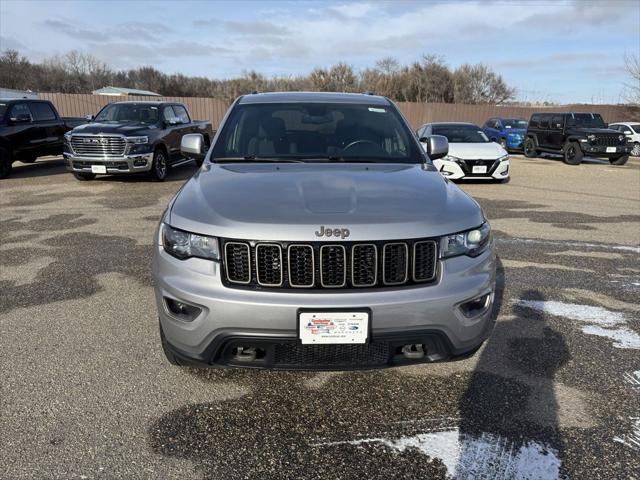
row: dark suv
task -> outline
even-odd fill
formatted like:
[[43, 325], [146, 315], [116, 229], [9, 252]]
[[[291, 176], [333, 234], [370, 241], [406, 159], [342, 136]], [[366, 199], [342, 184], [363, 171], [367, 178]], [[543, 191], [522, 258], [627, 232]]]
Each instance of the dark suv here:
[[619, 132], [608, 128], [601, 115], [597, 113], [540, 113], [532, 115], [527, 129], [524, 147], [524, 153], [526, 157], [532, 158], [543, 152], [562, 154], [566, 163], [572, 165], [579, 165], [584, 155], [606, 158], [614, 165], [623, 165], [628, 161], [628, 156], [632, 149], [625, 136]]

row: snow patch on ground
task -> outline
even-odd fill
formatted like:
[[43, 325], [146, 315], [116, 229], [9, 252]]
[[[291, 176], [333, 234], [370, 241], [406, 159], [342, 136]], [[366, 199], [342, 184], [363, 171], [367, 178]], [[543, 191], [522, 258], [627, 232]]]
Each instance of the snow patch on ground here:
[[560, 479], [561, 462], [555, 450], [535, 441], [527, 441], [519, 446], [501, 436], [490, 433], [484, 433], [479, 436], [461, 433], [456, 429], [425, 433], [397, 438], [369, 438], [347, 441], [316, 444], [315, 446], [356, 445], [371, 443], [378, 443], [400, 452], [413, 447], [429, 457], [440, 459], [446, 467], [451, 478], [480, 478], [484, 479], [505, 478], [524, 480], [543, 479]]
[[640, 370], [636, 370], [638, 371], [629, 372], [625, 372], [623, 375], [625, 382], [631, 385], [633, 389], [638, 390], [640, 390]]
[[559, 316], [582, 322], [586, 325], [581, 328], [584, 333], [608, 338], [614, 341], [613, 346], [617, 348], [634, 349], [640, 349], [640, 334], [626, 327], [626, 318], [622, 312], [615, 312], [599, 307], [553, 301], [527, 300], [519, 300], [518, 305], [552, 315]]
[[640, 417], [628, 417], [632, 423], [631, 433], [626, 434], [619, 437], [614, 437], [614, 441], [618, 442], [634, 450], [640, 451]]
[[523, 243], [530, 244], [553, 245], [568, 247], [593, 248], [594, 249], [626, 251], [636, 253], [640, 253], [640, 246], [632, 246], [613, 244], [600, 244], [580, 242], [561, 241], [533, 239], [511, 238], [496, 238], [496, 242], [501, 243]]

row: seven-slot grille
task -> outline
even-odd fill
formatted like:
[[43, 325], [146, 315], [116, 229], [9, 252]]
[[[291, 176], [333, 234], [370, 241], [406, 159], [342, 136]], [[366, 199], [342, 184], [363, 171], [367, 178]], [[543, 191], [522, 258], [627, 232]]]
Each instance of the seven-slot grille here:
[[622, 143], [624, 143], [624, 139], [621, 143], [618, 136], [597, 136], [596, 141], [595, 139], [595, 144], [599, 146], [618, 146]]
[[80, 155], [101, 157], [118, 156], [123, 156], [125, 152], [126, 142], [124, 138], [120, 136], [89, 136], [71, 135], [71, 146], [75, 154]]
[[321, 242], [305, 243], [267, 242], [232, 240], [223, 240], [225, 282], [230, 286], [255, 288], [322, 289], [347, 289], [389, 287], [427, 283], [435, 280], [437, 271], [437, 244], [435, 240], [416, 240], [360, 243], [356, 242], [325, 243]]

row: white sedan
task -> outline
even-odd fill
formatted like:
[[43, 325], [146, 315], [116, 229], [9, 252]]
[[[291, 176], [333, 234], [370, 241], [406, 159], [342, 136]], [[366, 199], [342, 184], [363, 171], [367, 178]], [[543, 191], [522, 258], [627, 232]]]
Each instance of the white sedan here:
[[444, 177], [452, 179], [483, 179], [503, 181], [509, 178], [509, 156], [506, 150], [496, 143], [490, 141], [480, 127], [470, 123], [454, 123], [431, 123], [423, 125], [417, 132], [419, 138], [424, 145], [430, 135], [441, 135], [447, 137], [449, 144], [448, 156], [432, 161]]

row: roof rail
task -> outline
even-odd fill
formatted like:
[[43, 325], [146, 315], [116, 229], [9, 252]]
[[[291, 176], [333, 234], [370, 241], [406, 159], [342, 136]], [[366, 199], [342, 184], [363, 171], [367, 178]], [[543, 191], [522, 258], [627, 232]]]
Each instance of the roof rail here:
[[258, 90], [254, 90], [249, 93], [251, 94], [259, 94], [260, 92]]
[[368, 90], [364, 92], [361, 94], [366, 95], [373, 95], [371, 96], [375, 95], [375, 92]]

